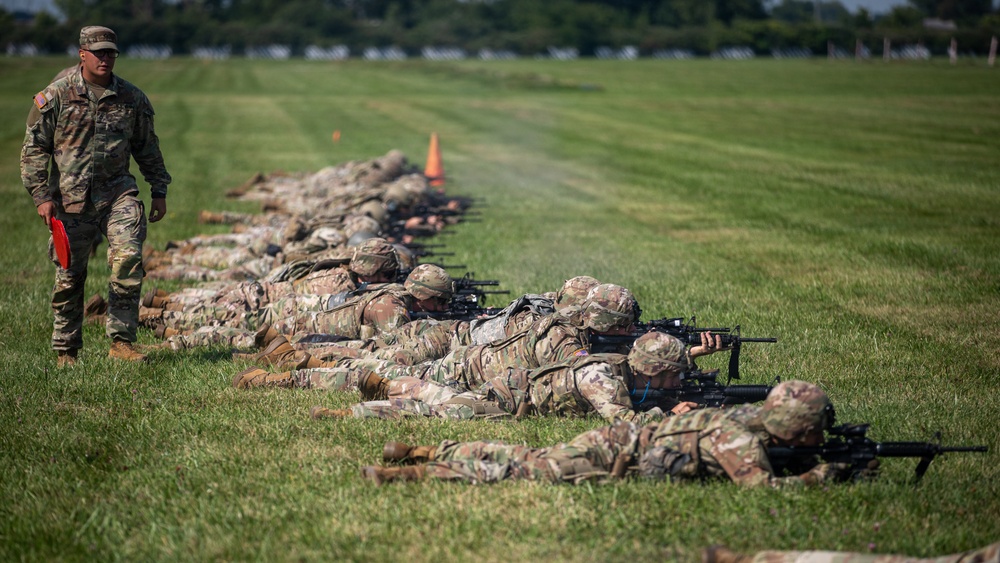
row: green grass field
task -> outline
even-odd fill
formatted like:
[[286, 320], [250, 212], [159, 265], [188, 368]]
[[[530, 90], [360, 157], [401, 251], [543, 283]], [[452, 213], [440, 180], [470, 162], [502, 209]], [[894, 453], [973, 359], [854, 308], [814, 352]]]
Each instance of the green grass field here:
[[[742, 325], [745, 336], [776, 336], [780, 343], [745, 346], [742, 365], [745, 384], [798, 377], [822, 385], [835, 401], [840, 421], [870, 422], [875, 440], [931, 440], [939, 430], [947, 444], [988, 444], [989, 454], [952, 454], [936, 460], [918, 488], [911, 483], [915, 460], [887, 459], [878, 482], [803, 491], [742, 490], [727, 483], [672, 485], [631, 482], [600, 486], [430, 484], [375, 487], [359, 479], [359, 466], [379, 462], [383, 442], [491, 438], [540, 445], [566, 440], [602, 421], [549, 419], [499, 423], [311, 421], [309, 406], [345, 407], [357, 395], [296, 391], [235, 391], [229, 384], [239, 366], [224, 349], [187, 353], [157, 351], [147, 366], [121, 365], [105, 358], [109, 345], [100, 328], [87, 327], [81, 367], [58, 372], [50, 349], [52, 265], [46, 261], [47, 233], [19, 179], [18, 158], [30, 99], [69, 59], [0, 59], [0, 233], [0, 560], [562, 560], [697, 561], [702, 547], [721, 542], [739, 550], [813, 548], [934, 556], [1000, 541], [1000, 251], [1000, 71], [982, 65], [896, 64], [813, 61], [576, 61], [347, 63], [119, 59], [117, 71], [151, 95], [167, 166], [173, 176], [167, 219], [150, 227], [149, 245], [209, 232], [194, 220], [199, 209], [252, 210], [222, 195], [259, 171], [310, 171], [399, 149], [422, 166], [431, 132], [439, 132], [449, 191], [480, 199], [481, 221], [459, 225], [443, 241], [479, 278], [497, 278], [514, 293], [554, 290], [568, 277], [585, 274], [632, 288], [648, 318], [696, 315], [702, 325]], [[92, 260], [87, 293], [107, 292], [105, 259]], [[702, 367], [723, 367], [726, 357], [711, 357]]]

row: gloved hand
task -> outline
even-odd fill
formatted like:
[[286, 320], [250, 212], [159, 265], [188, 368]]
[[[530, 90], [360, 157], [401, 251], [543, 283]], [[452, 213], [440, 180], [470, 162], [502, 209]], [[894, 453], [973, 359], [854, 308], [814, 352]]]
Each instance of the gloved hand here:
[[832, 481], [842, 481], [849, 477], [851, 469], [851, 464], [845, 463], [823, 463], [816, 466], [801, 476], [808, 486]]

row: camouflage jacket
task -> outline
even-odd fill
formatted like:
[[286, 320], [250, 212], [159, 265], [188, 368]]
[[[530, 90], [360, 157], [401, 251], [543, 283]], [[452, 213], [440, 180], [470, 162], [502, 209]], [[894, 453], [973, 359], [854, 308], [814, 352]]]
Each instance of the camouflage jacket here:
[[775, 476], [767, 455], [766, 445], [770, 437], [759, 422], [759, 406], [748, 405], [737, 409], [724, 409], [706, 408], [670, 417], [661, 422], [644, 427], [646, 439], [640, 441], [640, 474], [651, 467], [658, 468], [673, 478], [729, 477], [735, 483], [746, 486], [759, 486], [766, 485], [776, 487], [805, 484], [800, 476], [780, 477]]
[[400, 284], [384, 284], [372, 290], [366, 291], [344, 303], [322, 312], [300, 314], [296, 319], [296, 330], [304, 332], [316, 332], [343, 336], [349, 339], [371, 338], [382, 332], [392, 331], [411, 321], [409, 311], [412, 303], [412, 297]]
[[[33, 99], [42, 117], [27, 127], [21, 155], [22, 181], [37, 206], [55, 199], [67, 213], [81, 213], [89, 197], [98, 209], [104, 209], [117, 195], [139, 193], [136, 181], [129, 171], [130, 157], [134, 158], [155, 199], [165, 197], [171, 178], [166, 171], [153, 125], [153, 109], [147, 97], [138, 88], [115, 75], [100, 100], [94, 99], [80, 71], [76, 70], [51, 84]], [[50, 160], [59, 178], [58, 192], [51, 193], [48, 185]]]
[[618, 354], [596, 354], [585, 356], [578, 356], [563, 362], [533, 370], [528, 373], [530, 401], [538, 414], [561, 416], [585, 416], [595, 412], [608, 422], [618, 419], [644, 424], [664, 419], [666, 415], [658, 407], [646, 412], [636, 412], [625, 383], [630, 377], [630, 369], [626, 356]]

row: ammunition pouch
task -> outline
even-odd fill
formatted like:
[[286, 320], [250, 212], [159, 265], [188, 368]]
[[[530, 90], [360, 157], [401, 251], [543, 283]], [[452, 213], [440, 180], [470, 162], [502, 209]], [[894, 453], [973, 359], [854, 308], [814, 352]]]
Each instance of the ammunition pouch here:
[[694, 475], [697, 469], [697, 464], [692, 459], [690, 455], [679, 452], [663, 446], [657, 446], [644, 452], [639, 459], [638, 468], [638, 473], [640, 477], [658, 480], [683, 476]]

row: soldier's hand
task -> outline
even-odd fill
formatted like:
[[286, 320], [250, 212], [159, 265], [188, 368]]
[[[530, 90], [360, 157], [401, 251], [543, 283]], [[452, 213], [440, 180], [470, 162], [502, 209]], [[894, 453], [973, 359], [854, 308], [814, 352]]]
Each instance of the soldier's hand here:
[[156, 222], [162, 219], [166, 213], [166, 202], [165, 198], [153, 198], [151, 201], [151, 206], [149, 214], [149, 222]]
[[712, 335], [710, 331], [700, 332], [701, 344], [690, 349], [689, 353], [692, 358], [709, 355], [717, 351], [724, 349], [721, 340], [721, 336], [717, 335]]
[[843, 480], [848, 477], [851, 470], [851, 465], [847, 463], [824, 463], [816, 466], [801, 476], [806, 483], [812, 485], [826, 482]]
[[671, 409], [671, 413], [675, 414], [682, 414], [690, 411], [694, 409], [698, 408], [697, 403], [687, 401], [681, 402]]
[[51, 220], [55, 217], [56, 209], [54, 202], [48, 201], [37, 206], [37, 212], [49, 229], [51, 229]]
[[866, 468], [860, 471], [857, 476], [858, 480], [874, 480], [879, 476], [880, 468], [880, 462], [877, 458], [871, 460], [867, 463]]

